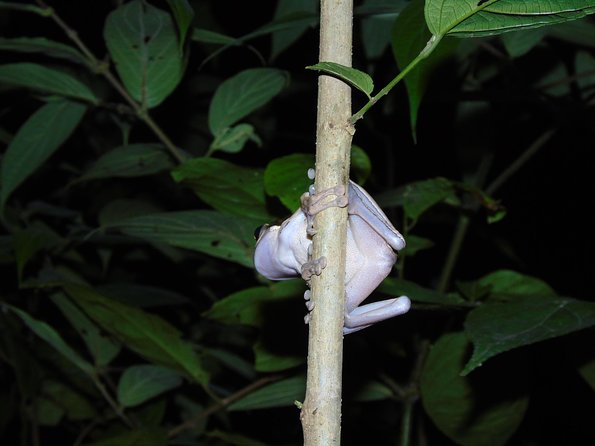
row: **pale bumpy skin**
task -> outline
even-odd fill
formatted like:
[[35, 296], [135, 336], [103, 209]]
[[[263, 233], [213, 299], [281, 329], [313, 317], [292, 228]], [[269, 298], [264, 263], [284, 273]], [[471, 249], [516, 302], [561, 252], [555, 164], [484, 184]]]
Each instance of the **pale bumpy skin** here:
[[[346, 298], [344, 328], [345, 335], [367, 327], [375, 323], [407, 312], [411, 305], [409, 298], [404, 296], [359, 306], [378, 286], [388, 275], [397, 259], [393, 250], [397, 251], [405, 247], [405, 241], [401, 234], [395, 229], [383, 212], [365, 190], [355, 183], [349, 181], [346, 263]], [[279, 226], [264, 226], [257, 240], [254, 260], [257, 271], [270, 280], [285, 280], [301, 276], [306, 279], [312, 274], [319, 274], [327, 260], [323, 258], [309, 263], [309, 253], [312, 243], [308, 228], [312, 213], [309, 209], [317, 208], [315, 212], [322, 210], [320, 205], [313, 204], [318, 195], [303, 194], [302, 207]], [[307, 302], [308, 310], [313, 308], [312, 302]], [[309, 300], [309, 290], [304, 297]]]

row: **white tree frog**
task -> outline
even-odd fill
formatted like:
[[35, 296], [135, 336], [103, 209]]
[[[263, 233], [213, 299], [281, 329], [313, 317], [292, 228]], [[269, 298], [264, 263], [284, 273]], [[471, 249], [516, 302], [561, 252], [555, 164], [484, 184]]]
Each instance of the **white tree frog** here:
[[[388, 275], [396, 261], [397, 257], [393, 250], [397, 251], [405, 247], [405, 241], [401, 234], [397, 231], [377, 204], [365, 190], [350, 180], [348, 201], [343, 186], [338, 186], [318, 194], [314, 194], [313, 188], [302, 196], [302, 207], [280, 225], [261, 227], [258, 236], [254, 258], [255, 266], [259, 273], [271, 280], [285, 280], [301, 276], [307, 281], [312, 274], [320, 274], [328, 261], [324, 258], [311, 261], [312, 242], [311, 237], [314, 232], [312, 226], [313, 215], [331, 206], [348, 206], [347, 244], [346, 251], [346, 295], [344, 329], [345, 334], [354, 332], [386, 319], [406, 313], [411, 305], [409, 298], [404, 296], [359, 306]], [[305, 294], [306, 304], [309, 310], [313, 309], [309, 289]], [[332, 195], [337, 196], [333, 201], [324, 203], [325, 198]], [[306, 323], [310, 319], [307, 314]]]

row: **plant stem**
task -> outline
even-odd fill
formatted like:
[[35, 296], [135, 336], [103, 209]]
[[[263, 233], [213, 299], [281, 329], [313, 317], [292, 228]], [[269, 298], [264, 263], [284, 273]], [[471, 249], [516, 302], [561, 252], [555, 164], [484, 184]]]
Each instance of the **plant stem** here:
[[193, 428], [199, 421], [224, 408], [250, 393], [265, 385], [281, 378], [281, 375], [271, 375], [260, 379], [241, 389], [235, 393], [225, 398], [220, 400], [215, 404], [179, 425], [171, 429], [168, 433], [169, 438], [175, 437], [184, 431]]
[[400, 446], [409, 446], [410, 442], [412, 422], [412, 416], [414, 404], [414, 400], [410, 398], [407, 398], [404, 403], [402, 420], [401, 421], [401, 431]]
[[143, 121], [147, 125], [170, 152], [173, 157], [180, 163], [185, 162], [185, 157], [181, 151], [152, 118], [144, 107], [131, 97], [124, 87], [110, 71], [107, 63], [101, 61], [93, 54], [79, 37], [77, 32], [62, 20], [55, 10], [47, 5], [41, 0], [36, 0], [39, 5], [47, 12], [46, 16], [50, 17], [65, 33], [79, 49], [86, 58], [89, 66], [94, 72], [102, 75], [116, 90], [133, 109], [137, 117]]
[[428, 42], [426, 46], [415, 59], [414, 59], [394, 78], [381, 90], [374, 96], [356, 113], [351, 118], [351, 123], [354, 123], [361, 119], [366, 112], [377, 102], [384, 96], [388, 94], [392, 89], [395, 86], [413, 69], [423, 60], [427, 58], [434, 50], [440, 41], [442, 39], [435, 36], [433, 36]]
[[123, 421], [128, 427], [133, 428], [135, 427], [131, 420], [125, 415], [121, 407], [116, 402], [109, 393], [103, 384], [97, 376], [90, 376], [96, 386], [102, 395], [115, 412]]

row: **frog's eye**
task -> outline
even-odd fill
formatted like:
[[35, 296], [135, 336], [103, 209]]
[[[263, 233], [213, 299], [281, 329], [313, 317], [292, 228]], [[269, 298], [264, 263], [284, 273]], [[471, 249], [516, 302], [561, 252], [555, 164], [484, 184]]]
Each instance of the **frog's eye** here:
[[258, 227], [254, 230], [254, 236], [255, 240], [259, 240], [260, 238], [269, 227], [271, 225], [265, 224]]

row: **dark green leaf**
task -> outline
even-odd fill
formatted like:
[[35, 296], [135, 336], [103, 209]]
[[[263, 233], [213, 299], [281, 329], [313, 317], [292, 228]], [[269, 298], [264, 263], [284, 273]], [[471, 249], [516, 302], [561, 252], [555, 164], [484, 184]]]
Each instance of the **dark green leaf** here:
[[[278, 0], [273, 20], [277, 22], [295, 17], [299, 17], [299, 13], [313, 15], [317, 14], [318, 4], [318, 0]], [[284, 29], [277, 30], [272, 33], [272, 38], [271, 59], [274, 59], [302, 36], [310, 27], [311, 23], [300, 23], [295, 26]]]
[[167, 446], [168, 442], [167, 432], [160, 428], [147, 428], [127, 432], [87, 445], [88, 446]]
[[540, 279], [508, 270], [500, 270], [489, 274], [479, 279], [478, 284], [488, 288], [490, 297], [501, 300], [513, 300], [518, 297], [534, 295], [538, 295], [544, 297], [556, 297], [556, 293], [550, 286]]
[[[361, 38], [365, 54], [368, 59], [378, 59], [386, 49], [391, 40], [391, 33], [395, 20], [401, 12], [404, 7], [408, 4], [406, 0], [399, 0], [388, 2], [385, 0], [365, 0], [360, 8], [372, 11], [361, 19]], [[374, 12], [375, 8], [379, 11]]]
[[85, 343], [94, 360], [96, 365], [103, 367], [107, 365], [117, 356], [121, 349], [121, 345], [101, 332], [95, 323], [94, 323], [62, 293], [56, 293], [51, 296], [52, 302], [56, 305], [76, 330]]
[[372, 167], [371, 162], [366, 152], [360, 147], [356, 145], [352, 145], [351, 152], [351, 177], [355, 178], [357, 183], [362, 184], [367, 180], [371, 172]]
[[308, 168], [313, 168], [315, 163], [313, 155], [301, 153], [295, 153], [290, 155], [275, 159], [268, 164], [264, 174], [264, 186], [267, 194], [278, 197], [283, 204], [292, 212], [300, 207], [300, 196], [308, 190], [309, 185], [312, 181], [308, 178], [307, 174]]
[[182, 50], [184, 43], [186, 39], [186, 35], [194, 17], [194, 12], [191, 6], [187, 0], [168, 0], [168, 3], [171, 9], [178, 28], [180, 46], [180, 50]]
[[407, 244], [403, 251], [403, 255], [412, 256], [416, 254], [416, 253], [423, 250], [428, 249], [434, 246], [434, 242], [432, 240], [425, 238], [413, 235], [408, 235], [406, 241]]
[[305, 358], [301, 356], [291, 355], [287, 355], [271, 352], [262, 341], [258, 341], [253, 346], [253, 350], [255, 358], [255, 370], [261, 372], [273, 372], [285, 370], [295, 367], [305, 362]]
[[178, 370], [201, 384], [206, 384], [209, 378], [192, 346], [181, 339], [181, 333], [167, 322], [159, 317], [109, 299], [102, 296], [93, 290], [83, 286], [70, 284], [64, 287], [65, 291], [70, 295], [85, 312], [91, 318], [104, 329], [113, 335], [129, 348], [153, 362]]
[[218, 439], [223, 441], [225, 445], [236, 446], [267, 446], [266, 444], [252, 439], [242, 435], [216, 430], [207, 434], [208, 437]]
[[360, 388], [356, 392], [353, 397], [353, 401], [364, 402], [375, 401], [379, 401], [393, 398], [394, 397], [393, 393], [389, 387], [382, 383], [377, 381], [368, 381]]
[[195, 28], [192, 34], [192, 40], [197, 42], [218, 44], [223, 45], [231, 45], [235, 43], [237, 39], [216, 32], [204, 29]]
[[255, 391], [249, 394], [245, 397], [235, 402], [228, 407], [229, 410], [235, 411], [261, 409], [277, 407], [285, 407], [292, 406], [296, 400], [303, 401], [305, 393], [306, 381], [304, 376], [297, 376], [276, 382]]
[[61, 414], [65, 414], [68, 419], [78, 421], [91, 419], [97, 416], [96, 410], [81, 394], [69, 387], [59, 382], [46, 379], [43, 383], [41, 392], [46, 401], [52, 402], [54, 406], [58, 408]]
[[290, 298], [303, 294], [304, 290], [304, 284], [302, 280], [293, 280], [273, 283], [268, 287], [258, 287], [248, 288], [230, 295], [216, 302], [203, 316], [228, 324], [240, 324], [256, 326], [260, 326], [263, 321], [263, 312], [261, 306], [268, 301]]
[[429, 28], [433, 35], [440, 36], [451, 34], [463, 37], [492, 35], [515, 30], [538, 27], [580, 18], [595, 11], [595, 0], [489, 0], [485, 1], [467, 0], [427, 0], [425, 8], [425, 17]]
[[453, 183], [445, 178], [435, 178], [430, 180], [420, 181], [406, 185], [403, 195], [404, 205], [404, 211], [409, 218], [416, 220], [424, 213], [433, 206], [447, 199], [457, 200]]
[[[528, 401], [523, 374], [524, 367], [520, 364], [509, 366], [505, 364], [492, 370], [490, 376], [484, 374], [473, 378], [460, 376], [460, 372], [466, 358], [469, 347], [469, 342], [463, 333], [450, 333], [442, 336], [431, 349], [424, 365], [421, 376], [420, 387], [423, 405], [426, 412], [439, 429], [457, 444], [464, 446], [503, 446], [520, 425], [528, 405]], [[505, 383], [506, 391], [500, 386], [493, 386], [494, 380]]]
[[1, 167], [0, 188], [0, 214], [8, 198], [14, 190], [51, 156], [68, 138], [79, 124], [86, 110], [85, 106], [79, 103], [67, 101], [58, 101], [45, 104], [39, 109], [21, 126], [5, 152]]
[[171, 290], [150, 286], [131, 283], [115, 282], [111, 282], [104, 285], [97, 287], [98, 292], [107, 297], [135, 307], [148, 308], [155, 307], [187, 304], [191, 302], [189, 299]]
[[314, 65], [305, 67], [308, 69], [321, 71], [326, 74], [331, 75], [338, 78], [361, 91], [369, 98], [374, 88], [373, 80], [368, 74], [357, 69], [332, 62], [321, 62]]
[[578, 372], [595, 392], [595, 359], [592, 360], [587, 362], [578, 367]]
[[149, 175], [172, 168], [174, 164], [170, 157], [165, 151], [163, 146], [156, 144], [133, 144], [118, 147], [108, 152], [102, 156], [80, 177], [78, 181], [82, 181], [94, 179], [118, 177], [136, 177]]
[[0, 65], [0, 84], [4, 84], [16, 87], [30, 88], [45, 93], [69, 97], [97, 104], [99, 101], [92, 91], [83, 83], [65, 72], [32, 63], [16, 63], [12, 64]]
[[52, 230], [39, 222], [22, 230], [15, 231], [13, 238], [18, 280], [20, 284], [23, 279], [23, 274], [25, 266], [38, 252], [44, 249], [49, 249], [59, 244], [61, 241], [60, 237]]
[[[431, 36], [430, 32], [425, 24], [423, 16], [424, 12], [424, 0], [412, 0], [395, 21], [391, 38], [394, 57], [400, 69], [404, 70], [419, 54], [425, 47]], [[409, 101], [410, 122], [413, 135], [416, 139], [416, 126], [419, 107], [432, 75], [438, 66], [454, 53], [457, 43], [453, 40], [447, 39], [430, 54], [423, 63], [418, 65], [410, 71], [404, 79]]]
[[181, 79], [184, 69], [184, 61], [176, 33], [176, 28], [171, 16], [167, 13], [141, 0], [135, 0], [124, 4], [110, 14], [105, 23], [104, 36], [107, 47], [114, 61], [116, 69], [128, 92], [144, 107], [150, 108], [159, 105], [176, 87]]
[[252, 219], [257, 222], [266, 222], [272, 218], [266, 210], [262, 170], [257, 169], [241, 167], [223, 160], [212, 158], [195, 158], [181, 165], [172, 171], [172, 175], [175, 180], [192, 188], [195, 193], [204, 201], [219, 211]]
[[15, 307], [4, 304], [4, 308], [8, 309], [15, 313], [33, 332], [48, 343], [62, 355], [80, 369], [88, 375], [94, 374], [94, 367], [86, 361], [74, 350], [68, 345], [65, 342], [57, 331], [45, 322], [35, 319], [25, 312]]
[[168, 391], [178, 386], [182, 383], [182, 377], [177, 373], [167, 368], [146, 364], [128, 367], [121, 376], [118, 385], [117, 395], [119, 403], [124, 407], [131, 407], [139, 405], [152, 398]]
[[595, 48], [595, 24], [586, 19], [567, 22], [551, 26], [547, 28], [547, 34], [558, 39], [571, 43], [591, 48]]
[[467, 374], [483, 364], [487, 359], [512, 349], [560, 336], [595, 325], [595, 304], [567, 298], [554, 299], [550, 296], [524, 296], [510, 302], [500, 303], [487, 303], [469, 313], [465, 323], [465, 328], [473, 342], [474, 348], [473, 354], [462, 373]]
[[243, 123], [235, 126], [224, 129], [214, 140], [210, 147], [210, 153], [218, 150], [230, 153], [237, 153], [241, 151], [248, 140], [254, 141], [259, 145], [262, 143], [255, 133], [253, 125]]
[[20, 37], [18, 38], [0, 38], [0, 50], [30, 53], [40, 53], [48, 56], [67, 60], [79, 63], [86, 63], [84, 56], [72, 46], [67, 45], [41, 37]]
[[512, 58], [516, 58], [522, 56], [527, 53], [542, 41], [547, 32], [545, 28], [529, 29], [519, 33], [507, 33], [502, 35], [501, 39], [507, 52]]
[[402, 279], [392, 278], [386, 278], [379, 287], [377, 291], [397, 297], [401, 295], [407, 295], [413, 302], [450, 305], [458, 305], [465, 304], [465, 301], [456, 295], [445, 294], [422, 287], [414, 283]]
[[129, 235], [141, 238], [150, 242], [157, 242], [201, 252], [249, 267], [253, 267], [254, 229], [254, 222], [235, 216], [230, 216], [213, 211], [199, 210], [195, 211], [170, 212], [145, 215], [114, 222], [106, 227], [117, 229]]
[[231, 126], [254, 111], [267, 103], [279, 93], [287, 83], [287, 76], [283, 71], [269, 68], [257, 68], [245, 70], [223, 82], [218, 88], [210, 104], [208, 118], [209, 128], [214, 136], [220, 135], [226, 128]]

